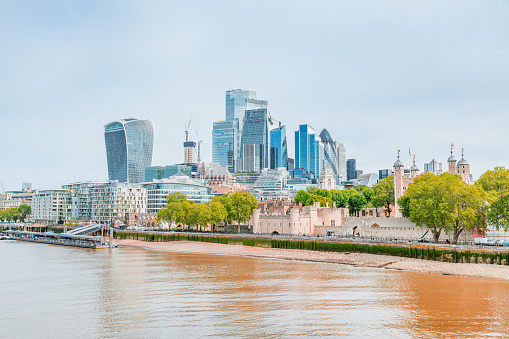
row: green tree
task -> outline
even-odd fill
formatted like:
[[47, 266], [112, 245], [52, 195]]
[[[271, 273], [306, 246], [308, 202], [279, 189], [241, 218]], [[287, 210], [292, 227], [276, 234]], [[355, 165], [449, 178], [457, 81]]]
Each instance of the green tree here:
[[358, 216], [359, 211], [363, 209], [363, 208], [367, 206], [367, 201], [364, 195], [357, 192], [355, 194], [351, 194], [349, 198], [349, 211], [351, 215], [355, 215]]
[[371, 203], [375, 208], [385, 207], [386, 211], [390, 214], [391, 210], [392, 212], [391, 206], [395, 205], [394, 179], [394, 176], [390, 176], [386, 178], [381, 180], [377, 184], [373, 185], [372, 190], [373, 193], [371, 197]]
[[505, 169], [504, 167], [495, 167], [494, 170], [487, 171], [476, 181], [476, 185], [483, 188], [487, 193], [487, 199], [490, 205], [487, 207], [486, 218], [488, 223], [494, 226], [498, 229], [502, 228], [507, 231], [509, 228], [509, 169]]
[[224, 206], [218, 201], [212, 201], [209, 203], [210, 211], [210, 221], [209, 221], [212, 226], [212, 232], [215, 232], [216, 229], [218, 224], [222, 223], [227, 218], [228, 214]]
[[232, 205], [231, 194], [227, 194], [220, 196], [216, 196], [212, 199], [211, 203], [213, 202], [217, 202], [221, 204], [222, 204], [225, 209], [226, 213], [226, 217], [225, 219], [229, 225], [230, 224], [231, 224], [233, 220], [234, 216], [233, 207]]
[[18, 211], [19, 215], [19, 219], [24, 222], [26, 219], [31, 213], [31, 206], [26, 204], [23, 204], [19, 206]]
[[175, 192], [169, 194], [166, 199], [166, 203], [169, 204], [173, 202], [182, 202], [187, 200], [187, 195], [183, 193], [179, 192]]
[[329, 190], [325, 189], [319, 189], [315, 190], [314, 196], [315, 195], [317, 195], [328, 198], [331, 198], [331, 194]]
[[308, 206], [309, 204], [309, 199], [311, 198], [311, 194], [303, 190], [299, 190], [301, 191], [298, 191], [294, 198], [295, 203], [297, 203], [297, 204], [301, 201], [304, 206]]
[[329, 208], [330, 207], [332, 207], [333, 203], [332, 199], [330, 198], [315, 194], [313, 194], [308, 201], [309, 205], [313, 205], [315, 202], [319, 202], [321, 207], [326, 207], [328, 203]]
[[[405, 192], [404, 196], [408, 197], [409, 201], [409, 220], [415, 223], [419, 226], [426, 226], [431, 229], [434, 237], [434, 241], [437, 243], [441, 233], [444, 231], [450, 232], [453, 236], [453, 243], [456, 243], [462, 232], [467, 231], [471, 231], [475, 228], [485, 228], [483, 213], [484, 213], [484, 204], [486, 200], [485, 193], [480, 187], [464, 183], [459, 175], [452, 175], [446, 172], [437, 177], [431, 173], [423, 173], [415, 179]], [[400, 198], [399, 202], [406, 203]]]
[[369, 204], [373, 195], [374, 194], [372, 189], [368, 187], [366, 187], [362, 192], [362, 193], [366, 199], [367, 203]]
[[308, 186], [306, 189], [307, 192], [311, 195], [316, 194], [316, 191], [319, 189], [315, 186]]
[[347, 191], [335, 190], [331, 190], [331, 197], [332, 201], [336, 203], [336, 207], [339, 208], [346, 208], [348, 205], [348, 199], [345, 192]]
[[255, 196], [249, 193], [237, 192], [230, 196], [231, 202], [231, 207], [233, 215], [232, 220], [240, 223], [244, 223], [250, 220], [253, 210], [257, 208], [257, 202]]
[[402, 216], [408, 218], [410, 215], [410, 197], [406, 195], [402, 195], [398, 200], [398, 204], [400, 208], [400, 212], [402, 213]]

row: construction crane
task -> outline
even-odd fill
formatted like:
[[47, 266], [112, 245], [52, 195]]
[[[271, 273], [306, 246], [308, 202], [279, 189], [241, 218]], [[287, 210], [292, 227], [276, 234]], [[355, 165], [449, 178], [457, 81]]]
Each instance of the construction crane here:
[[277, 121], [279, 123], [279, 127], [281, 127], [281, 121], [274, 119], [271, 117], [270, 111], [268, 111], [268, 121], [270, 124], [271, 125], [275, 124], [272, 122]]
[[189, 129], [192, 117], [191, 117], [188, 123], [185, 127], [186, 142], [188, 142], [188, 139]]
[[[201, 145], [203, 142], [204, 141], [201, 140], [197, 141], [198, 148], [198, 152], [197, 161], [199, 164], [201, 161]], [[200, 137], [196, 129], [195, 131], [198, 139], [200, 139]]]

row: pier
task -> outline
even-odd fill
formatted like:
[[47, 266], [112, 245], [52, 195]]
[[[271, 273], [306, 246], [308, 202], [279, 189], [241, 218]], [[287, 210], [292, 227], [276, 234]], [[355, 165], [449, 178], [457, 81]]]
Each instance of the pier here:
[[79, 247], [97, 249], [108, 247], [116, 247], [111, 238], [110, 239], [99, 236], [76, 235], [72, 234], [62, 234], [21, 231], [11, 231], [4, 231], [3, 233], [11, 237], [12, 240], [24, 241], [57, 245]]

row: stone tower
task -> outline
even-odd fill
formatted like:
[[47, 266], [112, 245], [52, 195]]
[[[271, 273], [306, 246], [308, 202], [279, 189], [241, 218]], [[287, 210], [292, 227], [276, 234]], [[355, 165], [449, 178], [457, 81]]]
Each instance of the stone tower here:
[[463, 155], [464, 151], [463, 147], [462, 150], [462, 156], [461, 160], [457, 163], [457, 174], [461, 174], [460, 175], [465, 183], [470, 184], [471, 184], [470, 179], [470, 167], [469, 162], [465, 160]]
[[451, 154], [449, 158], [448, 159], [448, 172], [452, 175], [457, 174], [456, 169], [456, 160], [454, 156], [453, 155], [453, 145], [451, 142]]
[[400, 160], [400, 151], [398, 148], [398, 153], [397, 160], [394, 164], [393, 166], [394, 170], [394, 187], [395, 193], [394, 216], [396, 217], [402, 217], [397, 201], [404, 193], [403, 184], [404, 166], [402, 162]]

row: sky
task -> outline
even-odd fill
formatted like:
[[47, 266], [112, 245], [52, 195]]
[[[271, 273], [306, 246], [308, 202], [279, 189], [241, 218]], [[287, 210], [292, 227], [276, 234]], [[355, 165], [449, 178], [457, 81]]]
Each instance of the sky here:
[[344, 143], [348, 158], [357, 158], [357, 168], [369, 173], [392, 167], [400, 148], [404, 164], [409, 164], [409, 148], [421, 170], [425, 162], [435, 159], [445, 166], [452, 142], [457, 160], [463, 147], [475, 179], [494, 166], [509, 167], [507, 148], [509, 140], [509, 1], [350, 1], [333, 0], [297, 1], [56, 1], [0, 1], [0, 178], [5, 190], [20, 190], [22, 182], [32, 182], [34, 188], [51, 189], [75, 181], [106, 180], [108, 176], [103, 126], [110, 121], [130, 117], [151, 120], [155, 126], [153, 165], [167, 165], [184, 162], [184, 127], [191, 118], [191, 138], [203, 140], [202, 160], [211, 161], [212, 122], [225, 118], [225, 91], [231, 89], [255, 90], [259, 99], [267, 100], [272, 117], [286, 124], [290, 158], [294, 156], [294, 132], [300, 124], [310, 124], [318, 133], [325, 127], [334, 139]]

